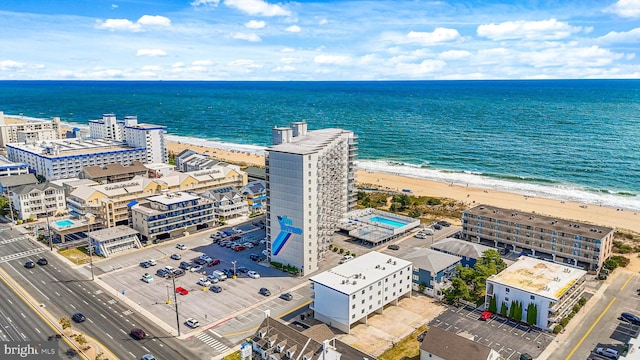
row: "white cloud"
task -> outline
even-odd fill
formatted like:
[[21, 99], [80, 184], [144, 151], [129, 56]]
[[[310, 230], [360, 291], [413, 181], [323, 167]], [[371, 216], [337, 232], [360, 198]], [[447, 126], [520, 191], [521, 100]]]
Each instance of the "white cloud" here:
[[208, 66], [213, 65], [213, 62], [210, 60], [196, 60], [192, 62], [193, 67], [194, 66]]
[[142, 66], [141, 70], [144, 71], [161, 71], [162, 69], [162, 67], [155, 65], [144, 65], [146, 66]]
[[328, 22], [329, 21], [325, 18], [323, 18], [319, 20], [318, 24], [321, 25], [326, 25]]
[[185, 66], [186, 65], [182, 62], [177, 62], [171, 65], [174, 68], [180, 68]]
[[291, 48], [284, 48], [280, 50], [281, 52], [286, 53], [290, 53], [295, 52], [295, 49]]
[[406, 36], [406, 41], [413, 43], [417, 43], [424, 46], [439, 44], [446, 42], [454, 41], [460, 39], [461, 37], [457, 30], [453, 29], [445, 28], [437, 28], [432, 32], [417, 32], [413, 31], [409, 32]]
[[446, 65], [445, 61], [439, 60], [425, 60], [418, 64], [402, 63], [396, 65], [396, 71], [401, 74], [414, 78], [422, 77], [433, 73], [442, 70]]
[[298, 58], [290, 57], [286, 57], [280, 59], [281, 62], [287, 64], [298, 63], [302, 62], [302, 59]]
[[118, 5], [116, 4], [112, 4], [111, 7], [113, 9], [117, 9], [118, 7]]
[[612, 64], [615, 60], [623, 58], [625, 54], [619, 53], [615, 53], [607, 49], [604, 49], [597, 46], [585, 47], [571, 47], [564, 46], [555, 48], [521, 54], [521, 61], [527, 62], [536, 67], [565, 66], [580, 68], [581, 67], [600, 67]]
[[249, 15], [256, 16], [265, 16], [269, 17], [278, 16], [291, 16], [291, 12], [285, 9], [278, 5], [270, 4], [262, 0], [225, 0], [224, 3], [225, 5], [239, 10]]
[[229, 62], [229, 65], [233, 67], [237, 70], [243, 71], [246, 72], [250, 72], [254, 70], [262, 68], [263, 66], [259, 64], [256, 64], [253, 60], [243, 59], [240, 59]]
[[604, 9], [603, 12], [607, 13], [611, 13], [625, 18], [636, 18], [640, 17], [640, 0], [618, 0], [616, 3]]
[[470, 57], [472, 55], [469, 51], [463, 50], [448, 50], [438, 55], [439, 58], [445, 60], [458, 60]]
[[259, 42], [262, 40], [258, 35], [254, 34], [241, 33], [237, 33], [232, 35], [232, 38], [241, 40], [245, 40], [251, 42]]
[[349, 65], [352, 61], [352, 60], [349, 56], [335, 55], [319, 55], [314, 58], [314, 63], [324, 65]]
[[266, 25], [265, 21], [251, 20], [246, 23], [245, 24], [246, 27], [252, 29], [260, 29], [265, 27]]
[[111, 31], [130, 31], [135, 32], [144, 31], [142, 27], [145, 26], [162, 26], [167, 27], [171, 25], [171, 20], [163, 16], [143, 15], [135, 23], [127, 19], [115, 19], [97, 20], [96, 24], [96, 28], [101, 29], [105, 29]]
[[137, 23], [141, 25], [158, 26], [170, 26], [172, 21], [168, 18], [163, 16], [143, 15], [142, 17], [138, 19]]
[[146, 56], [151, 57], [166, 56], [167, 54], [164, 50], [160, 49], [139, 49], [136, 54], [136, 56]]
[[21, 69], [25, 67], [25, 64], [23, 63], [11, 60], [2, 60], [4, 61], [0, 61], [0, 70], [4, 71], [9, 70], [14, 70]]
[[605, 43], [632, 43], [636, 44], [640, 43], [640, 28], [636, 28], [626, 32], [618, 32], [614, 31], [610, 32], [603, 36], [598, 38], [599, 41]]
[[96, 28], [100, 29], [104, 29], [112, 31], [121, 30], [132, 31], [136, 32], [141, 30], [141, 26], [127, 19], [108, 19], [104, 21], [100, 20], [97, 20]]
[[581, 31], [582, 27], [571, 26], [565, 22], [560, 22], [552, 18], [553, 19], [538, 21], [509, 21], [498, 24], [493, 23], [480, 25], [477, 29], [477, 35], [495, 40], [520, 39], [543, 40], [551, 40], [567, 38], [574, 33]]
[[292, 72], [298, 70], [294, 67], [289, 65], [286, 65], [284, 66], [272, 68], [272, 72], [280, 72], [278, 73], [287, 72]]
[[219, 5], [220, 0], [195, 0], [191, 2], [190, 5], [195, 7], [196, 6], [204, 5], [207, 6], [214, 6], [214, 7]]
[[295, 25], [288, 26], [290, 27], [285, 28], [285, 31], [295, 33], [297, 33], [301, 31], [301, 28], [299, 26]]

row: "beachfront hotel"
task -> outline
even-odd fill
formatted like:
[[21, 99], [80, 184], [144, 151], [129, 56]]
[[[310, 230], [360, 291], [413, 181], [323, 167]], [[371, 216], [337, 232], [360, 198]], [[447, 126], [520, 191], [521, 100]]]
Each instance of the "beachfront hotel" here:
[[310, 273], [316, 270], [331, 242], [332, 236], [337, 230], [340, 219], [350, 210], [354, 208], [357, 200], [354, 188], [354, 163], [357, 147], [357, 136], [351, 131], [336, 128], [308, 131], [306, 122], [293, 122], [290, 127], [277, 127], [272, 130], [273, 145], [267, 149], [265, 158], [267, 193], [267, 238], [270, 260], [301, 269], [303, 273]]
[[555, 263], [524, 256], [498, 274], [490, 276], [486, 282], [485, 310], [489, 308], [493, 301], [498, 312], [502, 310], [503, 315], [512, 314], [510, 310], [512, 306], [517, 305], [521, 313], [521, 321], [526, 321], [544, 330], [551, 330], [560, 320], [568, 315], [581, 298], [585, 288], [585, 279], [586, 271]]
[[601, 268], [605, 260], [611, 256], [614, 231], [612, 228], [562, 219], [510, 209], [505, 209], [487, 205], [479, 205], [463, 212], [462, 219], [462, 234], [464, 239], [501, 249], [507, 249], [518, 253], [522, 253], [535, 257], [595, 271]]
[[388, 304], [398, 304], [398, 300], [402, 297], [410, 297], [412, 289], [412, 262], [377, 252], [372, 251], [310, 278], [313, 295], [310, 307], [314, 312], [314, 318], [349, 334], [352, 325], [359, 322], [367, 323], [369, 315], [375, 313], [382, 313], [384, 308]]
[[61, 139], [61, 126], [59, 117], [55, 117], [50, 121], [36, 121], [14, 124], [6, 124], [4, 113], [0, 111], [0, 147], [6, 147], [7, 144], [12, 143], [31, 143]]

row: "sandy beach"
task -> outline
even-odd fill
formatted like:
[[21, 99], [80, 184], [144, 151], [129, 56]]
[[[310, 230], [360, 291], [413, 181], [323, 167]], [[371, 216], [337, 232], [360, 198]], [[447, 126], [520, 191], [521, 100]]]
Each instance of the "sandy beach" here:
[[[357, 171], [356, 176], [357, 183], [361, 185], [369, 185], [393, 191], [401, 191], [408, 188], [414, 195], [449, 198], [466, 203], [471, 207], [477, 204], [485, 204], [528, 212], [533, 212], [550, 216], [624, 229], [640, 233], [640, 215], [633, 211], [560, 200], [525, 196], [517, 194], [450, 184], [389, 174], [364, 171]], [[176, 142], [167, 142], [168, 151], [177, 154], [186, 149], [191, 149], [197, 152], [209, 155], [213, 158], [223, 161], [242, 165], [264, 167], [264, 156], [240, 151], [227, 150]], [[5, 115], [5, 123], [9, 124], [24, 122], [23, 120]]]

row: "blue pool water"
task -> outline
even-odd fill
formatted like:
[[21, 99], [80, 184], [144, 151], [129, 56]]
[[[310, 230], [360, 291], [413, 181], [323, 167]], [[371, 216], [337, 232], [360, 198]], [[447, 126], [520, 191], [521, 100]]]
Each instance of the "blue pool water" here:
[[72, 221], [68, 220], [62, 220], [60, 221], [56, 221], [56, 225], [60, 227], [70, 226], [74, 224]]
[[406, 223], [401, 222], [378, 216], [370, 217], [370, 221], [375, 222], [394, 227], [401, 227], [407, 225]]

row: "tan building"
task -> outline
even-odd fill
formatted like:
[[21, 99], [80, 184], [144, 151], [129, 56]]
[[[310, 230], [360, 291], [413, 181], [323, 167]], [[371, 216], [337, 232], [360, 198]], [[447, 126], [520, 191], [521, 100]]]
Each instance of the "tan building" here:
[[89, 179], [102, 184], [121, 182], [130, 180], [137, 176], [147, 177], [149, 169], [144, 164], [139, 161], [133, 161], [131, 165], [125, 166], [119, 163], [112, 163], [101, 166], [85, 166], [80, 172], [78, 176], [81, 179]]
[[590, 270], [596, 271], [601, 268], [605, 260], [611, 256], [614, 229], [607, 227], [578, 222], [510, 209], [501, 208], [485, 205], [479, 205], [462, 213], [462, 234], [464, 239], [501, 249], [505, 249], [543, 259], [575, 266]]
[[61, 131], [60, 118], [55, 116], [51, 121], [35, 121], [16, 124], [5, 124], [4, 116], [3, 112], [0, 112], [0, 147], [4, 147], [9, 143], [16, 143], [20, 142], [25, 143], [31, 143], [61, 139]]
[[80, 216], [90, 213], [102, 219], [105, 227], [112, 227], [118, 225], [127, 225], [129, 220], [129, 206], [134, 200], [142, 204], [145, 198], [167, 192], [184, 191], [198, 193], [226, 187], [240, 187], [246, 184], [247, 180], [246, 174], [227, 167], [221, 167], [201, 171], [186, 173], [175, 172], [170, 175], [160, 178], [152, 178], [136, 177], [126, 182], [91, 186], [79, 186], [67, 197], [67, 204], [71, 212]]

